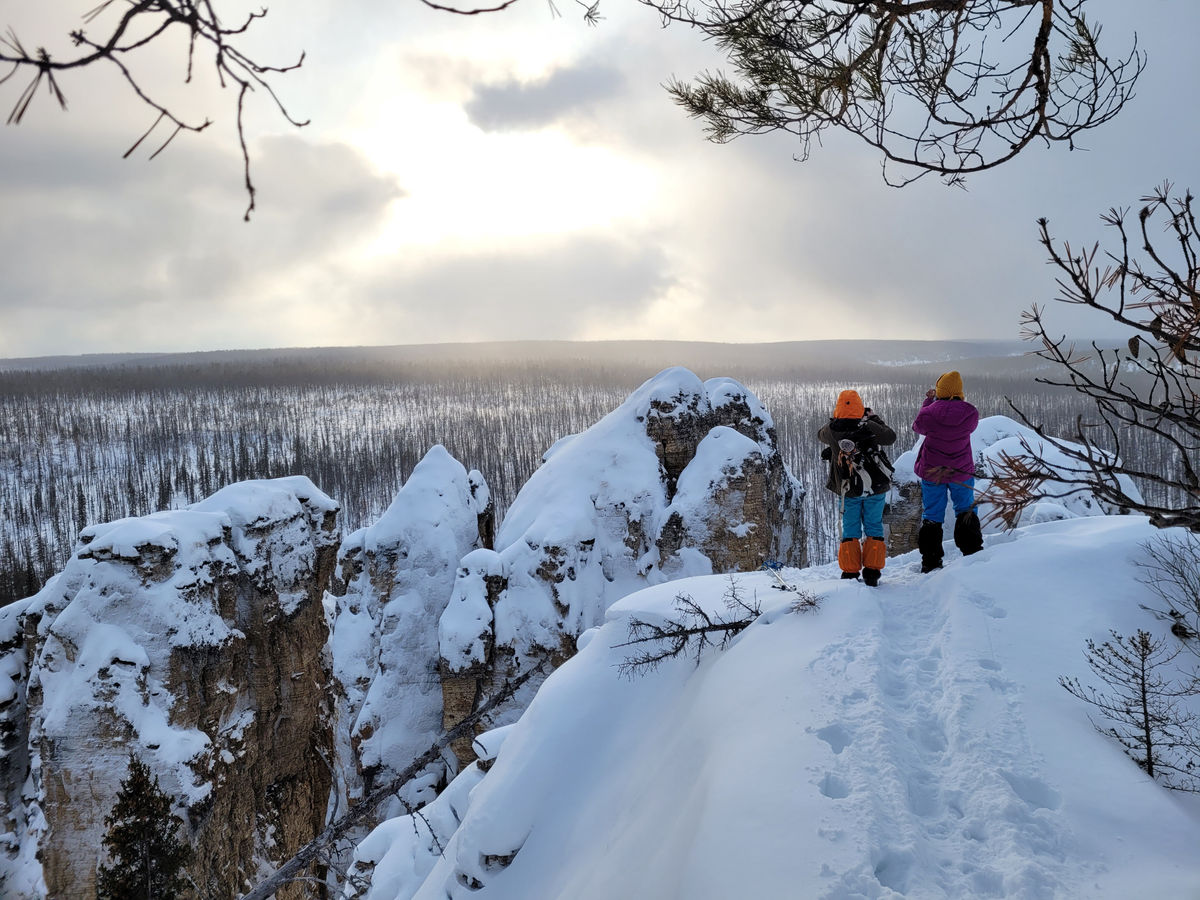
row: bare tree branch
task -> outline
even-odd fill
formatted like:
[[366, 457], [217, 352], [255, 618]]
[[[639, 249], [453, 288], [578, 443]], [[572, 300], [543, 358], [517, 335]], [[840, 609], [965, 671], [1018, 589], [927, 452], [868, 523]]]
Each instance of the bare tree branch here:
[[1134, 563], [1145, 572], [1139, 580], [1161, 599], [1164, 605], [1160, 607], [1142, 606], [1159, 619], [1169, 623], [1171, 631], [1192, 654], [1200, 656], [1200, 535], [1188, 531], [1168, 530], [1142, 545], [1148, 559]]
[[[1073, 145], [1078, 134], [1112, 120], [1130, 97], [1146, 60], [1134, 40], [1127, 54], [1111, 60], [1100, 49], [1100, 28], [1085, 17], [1086, 0], [641, 0], [669, 22], [689, 25], [725, 51], [735, 75], [705, 72], [690, 82], [671, 80], [667, 89], [688, 113], [705, 121], [710, 139], [721, 142], [739, 135], [784, 131], [800, 137], [799, 160], [809, 157], [812, 141], [831, 128], [850, 133], [882, 153], [884, 179], [899, 186], [933, 172], [958, 185], [966, 175], [1002, 165], [1034, 143]], [[169, 130], [158, 152], [180, 133], [206, 130], [211, 120], [193, 120], [159, 99], [131, 62], [170, 33], [187, 35], [185, 84], [193, 79], [197, 48], [207, 47], [218, 84], [235, 91], [236, 126], [248, 198], [245, 219], [255, 210], [255, 191], [245, 133], [246, 96], [256, 91], [268, 96], [281, 116], [296, 128], [308, 124], [293, 117], [274, 89], [275, 77], [299, 69], [305, 58], [279, 67], [261, 63], [242, 41], [266, 15], [266, 8], [226, 26], [214, 0], [105, 0], [82, 17], [87, 27], [103, 28], [103, 36], [94, 40], [83, 27], [69, 32], [78, 54], [59, 57], [40, 47], [30, 51], [11, 29], [0, 40], [0, 68], [10, 66], [0, 86], [22, 73], [27, 76], [7, 119], [19, 124], [42, 87], [65, 109], [68, 102], [56, 76], [98, 63], [115, 65], [133, 94], [154, 113], [154, 126]], [[502, 12], [518, 0], [500, 0], [479, 6], [419, 0], [424, 6], [453, 15], [472, 16]], [[588, 25], [600, 21], [599, 0], [576, 0]], [[125, 155], [129, 156], [146, 138], [144, 133]]]
[[258, 90], [270, 98], [284, 119], [298, 128], [309, 123], [292, 118], [275, 91], [270, 78], [296, 70], [304, 63], [303, 54], [291, 65], [272, 66], [261, 63], [242, 48], [241, 40], [266, 14], [266, 9], [252, 13], [235, 26], [225, 25], [211, 0], [137, 0], [122, 6], [107, 0], [83, 15], [85, 25], [106, 23], [105, 36], [94, 41], [82, 27], [69, 33], [78, 54], [62, 58], [53, 56], [44, 47], [30, 52], [10, 28], [0, 42], [0, 64], [12, 67], [0, 81], [1, 85], [21, 72], [30, 74], [9, 115], [8, 124], [20, 123], [42, 84], [64, 110], [67, 102], [56, 75], [104, 62], [115, 66], [133, 94], [156, 114], [152, 126], [124, 153], [127, 158], [158, 126], [166, 124], [171, 131], [153, 155], [158, 155], [182, 130], [197, 133], [209, 127], [211, 120], [189, 121], [153, 95], [131, 64], [149, 47], [169, 34], [181, 32], [188, 36], [186, 84], [192, 80], [194, 55], [197, 45], [206, 45], [211, 50], [213, 70], [221, 86], [236, 88], [236, 129], [244, 163], [246, 191], [250, 200], [244, 216], [247, 220], [254, 209], [255, 190], [250, 172], [250, 156], [245, 137], [244, 103], [247, 92]]
[[[1065, 337], [1051, 335], [1037, 305], [1023, 315], [1024, 336], [1041, 346], [1033, 354], [1056, 365], [1057, 375], [1037, 377], [1038, 383], [1071, 389], [1091, 401], [1096, 417], [1079, 419], [1069, 443], [1051, 436], [1012, 407], [1058, 455], [1053, 464], [1046, 461], [1044, 448], [1023, 447], [1025, 460], [1002, 459], [985, 499], [996, 505], [999, 517], [1012, 524], [1022, 508], [1038, 500], [1087, 490], [1111, 505], [1147, 515], [1157, 527], [1180, 526], [1200, 533], [1200, 344], [1200, 240], [1190, 191], [1175, 197], [1167, 183], [1143, 199], [1136, 232], [1131, 236], [1125, 211], [1113, 209], [1102, 220], [1119, 235], [1119, 247], [1098, 260], [1099, 244], [1081, 252], [1053, 241], [1045, 218], [1039, 222], [1041, 241], [1058, 272], [1059, 302], [1091, 308], [1132, 331], [1123, 348], [1103, 348], [1095, 343], [1081, 354]], [[1165, 248], [1150, 222], [1163, 218], [1169, 245]], [[1142, 496], [1143, 488], [1155, 488], [1156, 498]], [[1130, 248], [1134, 236], [1143, 258]], [[1049, 493], [1045, 487], [1054, 481], [1060, 486]]]

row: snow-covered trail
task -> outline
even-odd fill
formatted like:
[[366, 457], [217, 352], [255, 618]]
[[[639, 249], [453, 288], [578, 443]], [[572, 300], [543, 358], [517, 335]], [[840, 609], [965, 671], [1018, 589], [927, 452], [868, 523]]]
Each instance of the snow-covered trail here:
[[1047, 782], [1022, 715], [1019, 689], [990, 644], [990, 620], [1005, 618], [1006, 610], [987, 595], [964, 588], [950, 569], [924, 576], [908, 561], [892, 567], [879, 589], [857, 588], [877, 605], [877, 616], [858, 632], [840, 634], [815, 655], [806, 670], [828, 702], [823, 712], [828, 721], [813, 731], [829, 748], [829, 755], [811, 768], [821, 794], [831, 802], [830, 819], [857, 823], [851, 854], [844, 861], [837, 845], [847, 838], [844, 828], [818, 829], [818, 837], [830, 843], [830, 861], [821, 871], [831, 882], [820, 896], [832, 900], [866, 896], [1055, 897], [1084, 873], [1066, 869], [1072, 838], [1070, 826], [1059, 813], [1061, 797]]
[[879, 588], [840, 580], [835, 567], [783, 572], [786, 580], [823, 597], [819, 611], [799, 615], [766, 572], [736, 576], [740, 591], [757, 595], [766, 613], [722, 652], [708, 651], [698, 665], [681, 658], [631, 681], [618, 675], [629, 616], [670, 615], [681, 592], [713, 611], [723, 610], [728, 577], [691, 578], [648, 589], [617, 602], [606, 625], [587, 635], [580, 653], [548, 680], [520, 721], [512, 728], [490, 773], [458, 794], [460, 824], [440, 857], [426, 860], [400, 841], [387, 866], [424, 882], [414, 891], [371, 894], [371, 899], [641, 900], [941, 900], [945, 898], [1005, 898], [1009, 900], [1200, 900], [1200, 803], [1151, 783], [1113, 742], [1096, 733], [1080, 703], [1057, 684], [1060, 674], [1090, 678], [1082, 653], [1084, 640], [1147, 625], [1133, 558], [1152, 531], [1137, 520], [1096, 519], [1036, 526], [1014, 537], [995, 537], [982, 552], [965, 560], [949, 549], [946, 569], [921, 576], [915, 555], [890, 559]]

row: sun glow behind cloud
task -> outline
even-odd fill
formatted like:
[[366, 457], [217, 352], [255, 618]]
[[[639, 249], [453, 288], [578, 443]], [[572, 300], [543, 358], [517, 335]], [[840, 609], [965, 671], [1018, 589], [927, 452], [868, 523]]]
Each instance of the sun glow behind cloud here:
[[[593, 35], [543, 15], [531, 23], [493, 17], [485, 28], [479, 23], [433, 18], [434, 31], [402, 47], [396, 45], [379, 54], [385, 60], [352, 107], [344, 111], [345, 138], [383, 172], [394, 174], [407, 194], [393, 205], [389, 221], [364, 253], [369, 258], [417, 248], [457, 246], [495, 250], [506, 243], [643, 221], [652, 216], [660, 191], [653, 165], [601, 140], [589, 140], [551, 121], [534, 127], [484, 128], [467, 111], [481, 85], [533, 83], [574, 62], [594, 44]], [[378, 78], [381, 69], [394, 77]]]
[[657, 188], [652, 170], [603, 146], [581, 146], [557, 129], [530, 133], [487, 133], [472, 125], [460, 108], [428, 109], [425, 114], [437, 122], [437, 139], [407, 139], [385, 122], [355, 134], [352, 141], [379, 169], [393, 173], [404, 182], [408, 195], [393, 206], [391, 218], [368, 252], [373, 255], [392, 253], [406, 247], [498, 245], [505, 242], [613, 225], [625, 219], [644, 219], [652, 209]]

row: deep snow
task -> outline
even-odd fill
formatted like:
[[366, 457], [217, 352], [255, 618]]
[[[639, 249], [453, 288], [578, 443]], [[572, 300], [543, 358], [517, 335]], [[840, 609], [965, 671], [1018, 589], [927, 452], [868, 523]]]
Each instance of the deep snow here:
[[488, 743], [504, 743], [486, 776], [473, 765], [415, 822], [407, 817], [383, 823], [359, 849], [360, 863], [379, 859], [370, 896], [376, 900], [412, 897], [547, 900], [790, 898], [1200, 898], [1200, 801], [1156, 785], [1088, 720], [1088, 708], [1058, 685], [1060, 674], [1097, 684], [1083, 657], [1085, 639], [1163, 627], [1138, 605], [1153, 600], [1135, 565], [1156, 533], [1143, 518], [1102, 516], [1049, 522], [989, 537], [984, 551], [964, 560], [948, 543], [947, 568], [923, 577], [914, 553], [890, 559], [879, 588], [839, 580], [834, 566], [783, 572], [789, 582], [824, 598], [817, 612], [788, 612], [793, 599], [766, 572], [735, 576], [740, 590], [757, 595], [766, 613], [723, 652], [709, 651], [699, 664], [677, 659], [633, 681], [618, 676], [629, 617], [669, 613], [680, 591], [717, 610], [731, 581], [720, 575], [653, 586], [614, 604], [604, 625], [583, 634], [580, 653], [550, 677], [520, 721]]

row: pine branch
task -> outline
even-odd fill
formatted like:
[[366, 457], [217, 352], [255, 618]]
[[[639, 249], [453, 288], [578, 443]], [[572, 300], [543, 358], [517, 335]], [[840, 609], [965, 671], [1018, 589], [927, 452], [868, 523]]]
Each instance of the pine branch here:
[[1057, 0], [927, 0], [899, 3], [892, 0], [776, 0], [642, 0], [668, 20], [696, 28], [725, 52], [736, 75], [706, 72], [689, 82], [674, 79], [667, 89], [689, 115], [701, 119], [711, 140], [722, 143], [738, 136], [783, 131], [800, 139], [798, 158], [805, 160], [825, 129], [839, 129], [855, 136], [883, 155], [885, 181], [899, 186], [933, 173], [959, 186], [966, 175], [1002, 165], [1031, 146], [1061, 142], [1071, 147], [1076, 135], [1112, 120], [1129, 97], [1146, 61], [1135, 42], [1126, 56], [1109, 59], [1099, 45], [1100, 28], [1085, 19], [1079, 4]]
[[[756, 595], [749, 599], [743, 597], [737, 578], [731, 575], [724, 596], [725, 605], [733, 617], [711, 616], [691, 595], [680, 593], [675, 596], [675, 616], [658, 623], [633, 616], [628, 625], [628, 640], [613, 647], [647, 647], [628, 657], [617, 666], [621, 677], [632, 678], [653, 671], [666, 660], [689, 655], [698, 667], [706, 649], [712, 647], [720, 651], [726, 649], [735, 637], [762, 615], [761, 605]], [[788, 611], [807, 612], [818, 608], [822, 598], [787, 586], [797, 594], [797, 600]]]

